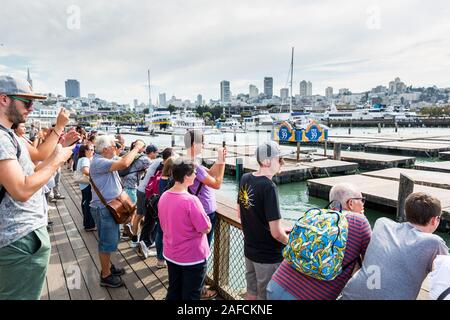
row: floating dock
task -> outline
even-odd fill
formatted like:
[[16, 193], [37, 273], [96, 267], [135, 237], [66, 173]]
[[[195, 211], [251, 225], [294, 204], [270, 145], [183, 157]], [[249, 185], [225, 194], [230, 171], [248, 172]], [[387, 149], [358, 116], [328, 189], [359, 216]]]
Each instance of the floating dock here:
[[445, 189], [450, 189], [450, 173], [446, 173], [430, 171], [416, 170], [412, 169], [396, 168], [387, 169], [362, 173], [362, 175], [367, 176], [385, 179], [397, 181], [401, 180], [400, 179], [400, 174], [406, 175], [414, 180], [415, 184], [433, 187]]
[[[439, 158], [442, 160], [450, 160], [450, 151], [446, 151], [448, 152], [440, 152], [439, 154]], [[449, 139], [450, 141], [450, 138]]]
[[[307, 184], [309, 195], [318, 197], [328, 199], [330, 189], [336, 184], [347, 183], [354, 185], [361, 191], [366, 200], [369, 205], [375, 205], [381, 207], [387, 207], [395, 211], [397, 207], [398, 198], [399, 182], [397, 181], [371, 177], [364, 175], [353, 175], [351, 176], [343, 176], [308, 180]], [[416, 184], [414, 187], [414, 192], [425, 192], [438, 198], [441, 202], [443, 213], [450, 214], [450, 190], [425, 186]]]
[[450, 161], [442, 161], [440, 162], [432, 162], [416, 164], [414, 169], [429, 171], [435, 171], [447, 173], [450, 173]]
[[[406, 167], [412, 167], [415, 162], [415, 157], [411, 157], [391, 155], [382, 154], [374, 153], [358, 152], [346, 151], [341, 151], [341, 160], [358, 163], [360, 169], [365, 169], [374, 170], [387, 168]], [[333, 151], [327, 153], [327, 156], [333, 158]], [[323, 153], [314, 153], [318, 155]]]
[[371, 143], [365, 145], [365, 151], [383, 153], [391, 153], [407, 155], [418, 156], [438, 157], [440, 152], [446, 151], [450, 151], [450, 145], [446, 145], [435, 143], [417, 143], [413, 141], [391, 141], [393, 142]]

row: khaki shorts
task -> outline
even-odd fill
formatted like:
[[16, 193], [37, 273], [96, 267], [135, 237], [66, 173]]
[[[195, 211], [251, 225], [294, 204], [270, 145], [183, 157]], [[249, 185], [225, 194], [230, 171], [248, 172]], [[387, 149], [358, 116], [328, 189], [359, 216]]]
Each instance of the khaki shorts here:
[[266, 288], [272, 276], [279, 267], [281, 263], [270, 264], [266, 264], [258, 263], [252, 261], [245, 257], [246, 271], [247, 293], [257, 296], [257, 300], [266, 300]]

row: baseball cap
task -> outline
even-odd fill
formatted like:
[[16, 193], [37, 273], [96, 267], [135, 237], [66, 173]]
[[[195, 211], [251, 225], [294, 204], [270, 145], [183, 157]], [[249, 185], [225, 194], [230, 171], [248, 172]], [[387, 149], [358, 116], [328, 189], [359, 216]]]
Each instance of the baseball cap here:
[[279, 144], [273, 141], [269, 141], [260, 145], [256, 150], [256, 153], [255, 153], [258, 163], [262, 163], [265, 160], [274, 158], [281, 157], [291, 154], [290, 152], [281, 153], [280, 149]]
[[149, 144], [146, 148], [145, 153], [148, 154], [152, 152], [157, 152], [158, 150], [158, 148], [153, 144]]
[[22, 79], [17, 79], [10, 76], [0, 76], [0, 94], [15, 96], [26, 97], [32, 99], [37, 99], [44, 100], [47, 98], [44, 96], [35, 94], [32, 90], [31, 85], [26, 81]]

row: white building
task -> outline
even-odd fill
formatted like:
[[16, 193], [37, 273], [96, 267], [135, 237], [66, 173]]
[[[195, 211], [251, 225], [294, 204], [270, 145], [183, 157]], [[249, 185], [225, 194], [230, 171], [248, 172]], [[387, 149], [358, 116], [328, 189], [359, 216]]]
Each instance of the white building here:
[[164, 93], [160, 93], [159, 96], [159, 105], [162, 107], [167, 107], [166, 94]]
[[225, 80], [224, 80], [220, 82], [221, 100], [224, 103], [230, 102], [231, 100], [230, 82]]
[[325, 91], [325, 94], [326, 98], [330, 99], [333, 98], [333, 88], [331, 87], [327, 87]]
[[289, 89], [287, 88], [284, 88], [280, 89], [280, 95], [281, 101], [287, 101], [289, 97]]
[[249, 98], [254, 98], [258, 97], [259, 91], [257, 87], [255, 85], [251, 84], [249, 86]]

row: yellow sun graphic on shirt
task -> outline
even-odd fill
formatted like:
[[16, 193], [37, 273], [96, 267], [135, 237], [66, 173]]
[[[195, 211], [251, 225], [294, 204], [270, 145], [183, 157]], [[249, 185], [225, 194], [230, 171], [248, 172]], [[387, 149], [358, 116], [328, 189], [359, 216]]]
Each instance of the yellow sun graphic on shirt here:
[[249, 208], [254, 206], [253, 201], [253, 192], [250, 187], [246, 184], [242, 186], [239, 192], [239, 202], [244, 208], [248, 210]]

